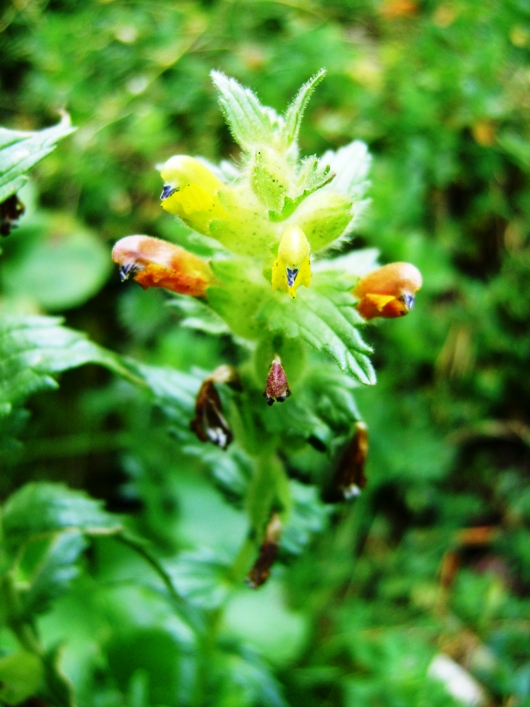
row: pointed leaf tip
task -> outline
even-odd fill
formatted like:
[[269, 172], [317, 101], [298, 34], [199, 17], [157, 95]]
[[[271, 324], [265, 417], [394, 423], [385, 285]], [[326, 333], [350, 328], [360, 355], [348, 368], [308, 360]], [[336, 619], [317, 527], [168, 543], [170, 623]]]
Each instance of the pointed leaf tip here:
[[267, 144], [272, 140], [276, 125], [280, 119], [272, 109], [263, 106], [258, 99], [254, 92], [240, 84], [236, 79], [229, 77], [218, 71], [212, 71], [211, 76], [214, 84], [219, 93], [219, 103], [234, 138], [245, 151], [249, 151], [258, 144]]
[[321, 82], [326, 73], [326, 69], [322, 69], [302, 85], [285, 114], [285, 125], [283, 129], [283, 137], [286, 148], [297, 141], [302, 119], [307, 105], [312, 94], [317, 85]]

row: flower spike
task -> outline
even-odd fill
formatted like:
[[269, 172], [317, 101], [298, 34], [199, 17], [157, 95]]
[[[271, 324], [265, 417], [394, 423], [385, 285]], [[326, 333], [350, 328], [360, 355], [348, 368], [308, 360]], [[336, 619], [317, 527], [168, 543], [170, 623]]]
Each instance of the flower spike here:
[[299, 226], [289, 226], [283, 234], [278, 250], [278, 257], [273, 264], [272, 275], [272, 288], [287, 291], [292, 298], [296, 298], [296, 291], [299, 285], [309, 286], [311, 281], [310, 258], [310, 246], [306, 236]]
[[197, 297], [205, 297], [206, 289], [213, 281], [213, 275], [209, 266], [204, 260], [180, 247], [162, 240], [142, 235], [134, 235], [123, 238], [116, 243], [112, 252], [113, 261], [119, 265], [120, 278], [123, 282], [131, 277], [145, 289], [152, 287], [161, 287], [182, 294], [186, 294]]
[[359, 300], [356, 308], [365, 320], [369, 320], [377, 317], [394, 318], [406, 315], [413, 308], [416, 292], [422, 287], [422, 277], [418, 269], [410, 263], [396, 262], [382, 267], [361, 278], [352, 292]]

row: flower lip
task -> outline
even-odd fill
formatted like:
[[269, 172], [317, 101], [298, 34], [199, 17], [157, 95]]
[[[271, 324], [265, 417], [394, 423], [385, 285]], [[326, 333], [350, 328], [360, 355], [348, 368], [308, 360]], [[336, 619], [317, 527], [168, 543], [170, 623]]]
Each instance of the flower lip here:
[[174, 187], [170, 184], [164, 184], [162, 192], [160, 196], [160, 200], [165, 200], [178, 191], [178, 188]]
[[289, 287], [293, 287], [297, 276], [299, 271], [299, 268], [291, 269], [287, 267], [286, 269], [287, 275], [288, 288]]
[[119, 271], [120, 281], [124, 282], [130, 278], [130, 277], [135, 275], [139, 270], [138, 266], [133, 263], [128, 263], [130, 264], [123, 265], [119, 267]]
[[403, 302], [405, 306], [408, 311], [412, 310], [414, 306], [415, 299], [414, 295], [413, 295], [409, 293], [404, 293], [397, 299], [399, 299]]
[[356, 308], [364, 319], [369, 320], [378, 317], [391, 318], [402, 317], [411, 311], [414, 305], [416, 292], [422, 287], [422, 277], [420, 272], [413, 264], [402, 262], [396, 262], [380, 267], [361, 278], [353, 290], [353, 295], [359, 299]]

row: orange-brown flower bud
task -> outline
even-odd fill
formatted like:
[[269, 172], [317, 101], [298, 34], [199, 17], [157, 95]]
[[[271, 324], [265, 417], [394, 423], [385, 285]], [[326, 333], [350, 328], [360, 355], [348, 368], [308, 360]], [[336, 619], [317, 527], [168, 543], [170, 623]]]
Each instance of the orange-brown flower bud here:
[[208, 286], [213, 282], [213, 274], [208, 264], [199, 257], [180, 247], [162, 240], [142, 235], [134, 235], [123, 238], [115, 244], [112, 253], [113, 261], [119, 265], [121, 281], [124, 281], [131, 277], [145, 289], [152, 287], [161, 287], [182, 294], [186, 294], [197, 297], [204, 297]]
[[382, 267], [361, 278], [352, 292], [359, 300], [356, 308], [363, 317], [368, 320], [378, 317], [394, 318], [406, 315], [414, 306], [415, 293], [422, 287], [422, 277], [418, 269], [410, 263], [396, 262]]

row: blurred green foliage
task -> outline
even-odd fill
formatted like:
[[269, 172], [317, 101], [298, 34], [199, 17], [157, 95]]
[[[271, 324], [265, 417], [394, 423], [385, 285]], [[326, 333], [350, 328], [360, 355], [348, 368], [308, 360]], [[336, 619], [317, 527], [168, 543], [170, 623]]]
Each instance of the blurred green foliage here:
[[[62, 482], [106, 501], [108, 511], [120, 513], [135, 539], [60, 531], [26, 558], [17, 581], [33, 581], [29, 601], [45, 653], [41, 667], [50, 675], [46, 704], [70, 704], [69, 680], [82, 707], [205, 705], [402, 706], [459, 704], [427, 671], [433, 657], [442, 651], [475, 676], [488, 695], [486, 704], [521, 706], [530, 701], [530, 507], [529, 330], [530, 12], [525, 1], [349, 0], [299, 3], [225, 0], [170, 2], [33, 0], [8, 3], [0, 17], [1, 80], [0, 125], [30, 131], [57, 123], [57, 110], [66, 107], [77, 130], [33, 171], [33, 180], [19, 193], [27, 208], [18, 228], [1, 243], [2, 314], [64, 313], [69, 327], [88, 333], [96, 343], [141, 361], [144, 369], [121, 371], [96, 348], [82, 351], [78, 364], [91, 360], [124, 375], [122, 379], [92, 365], [61, 374], [59, 391], [36, 395], [7, 422], [0, 420], [3, 459], [0, 489], [6, 513], [34, 481]], [[154, 167], [173, 153], [197, 154], [213, 160], [238, 157], [216, 102], [208, 73], [215, 67], [254, 88], [264, 103], [282, 109], [304, 81], [324, 65], [329, 73], [310, 104], [300, 138], [303, 154], [320, 153], [360, 137], [374, 154], [370, 207], [354, 244], [379, 248], [384, 261], [403, 260], [417, 264], [425, 282], [412, 315], [369, 329], [379, 385], [356, 391], [357, 404], [371, 432], [367, 487], [355, 503], [330, 512], [307, 482], [322, 465], [322, 454], [313, 448], [286, 450], [298, 513], [270, 582], [255, 593], [226, 578], [247, 528], [240, 500], [248, 485], [244, 459], [205, 445], [199, 450], [184, 433], [190, 393], [175, 406], [169, 386], [182, 389], [223, 361], [238, 363], [228, 338], [182, 326], [182, 309], [168, 306], [162, 292], [121, 287], [109, 268], [111, 243], [130, 232], [176, 239], [184, 234], [178, 222], [159, 210], [160, 181]], [[0, 700], [24, 701], [43, 679], [25, 651], [13, 668], [17, 647], [9, 630], [1, 629], [0, 679], [16, 691]], [[308, 377], [304, 423], [326, 435], [312, 416], [324, 386]], [[52, 576], [55, 595], [37, 594], [39, 570]], [[141, 373], [147, 382], [143, 396], [125, 378]], [[161, 557], [177, 593], [171, 595], [157, 564]], [[153, 379], [158, 366], [174, 368], [175, 379]], [[64, 574], [59, 558], [70, 557], [76, 571]], [[482, 526], [490, 530], [480, 537], [461, 531]], [[94, 511], [108, 534], [110, 516]]]

